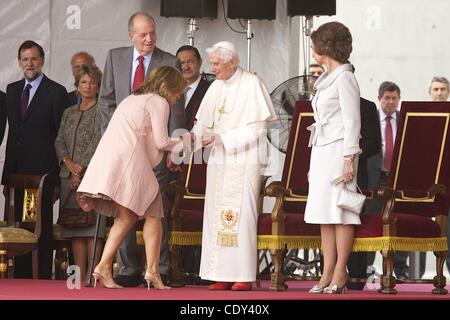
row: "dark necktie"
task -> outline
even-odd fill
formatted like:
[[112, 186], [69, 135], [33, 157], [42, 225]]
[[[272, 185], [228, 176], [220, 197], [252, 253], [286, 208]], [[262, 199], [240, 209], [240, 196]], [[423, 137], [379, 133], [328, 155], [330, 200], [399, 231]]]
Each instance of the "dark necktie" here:
[[392, 160], [393, 150], [393, 132], [391, 122], [392, 117], [388, 116], [387, 118], [386, 116], [385, 137], [385, 149], [384, 166], [388, 173], [390, 170]]
[[20, 103], [20, 112], [21, 120], [24, 121], [26, 117], [27, 112], [28, 104], [30, 93], [30, 89], [32, 88], [31, 84], [27, 84], [27, 85], [22, 93]]
[[132, 88], [132, 92], [134, 92], [140, 87], [144, 80], [145, 74], [145, 68], [143, 63], [144, 59], [144, 57], [143, 56], [139, 56], [138, 59], [139, 62], [135, 72], [133, 84]]

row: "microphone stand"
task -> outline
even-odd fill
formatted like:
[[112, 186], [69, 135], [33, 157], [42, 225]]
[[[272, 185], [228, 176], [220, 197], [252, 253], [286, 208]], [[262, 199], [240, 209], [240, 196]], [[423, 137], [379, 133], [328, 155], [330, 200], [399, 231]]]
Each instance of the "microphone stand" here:
[[247, 71], [250, 72], [251, 68], [250, 62], [251, 52], [251, 40], [253, 37], [254, 36], [251, 30], [251, 22], [250, 18], [247, 22], [246, 36], [247, 40]]

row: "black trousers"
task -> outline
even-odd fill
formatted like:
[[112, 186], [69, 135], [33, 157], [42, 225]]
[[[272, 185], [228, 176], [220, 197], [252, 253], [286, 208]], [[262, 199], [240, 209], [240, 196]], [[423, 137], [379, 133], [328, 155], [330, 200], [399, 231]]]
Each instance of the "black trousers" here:
[[[53, 196], [54, 188], [57, 186], [58, 178], [56, 174], [47, 176], [43, 188], [41, 212], [41, 234], [38, 243], [38, 279], [52, 279], [53, 255]], [[14, 278], [32, 278], [32, 262], [31, 253], [29, 254], [19, 255], [14, 258]], [[16, 190], [15, 195], [15, 222], [21, 223], [22, 215], [24, 191], [22, 190]]]

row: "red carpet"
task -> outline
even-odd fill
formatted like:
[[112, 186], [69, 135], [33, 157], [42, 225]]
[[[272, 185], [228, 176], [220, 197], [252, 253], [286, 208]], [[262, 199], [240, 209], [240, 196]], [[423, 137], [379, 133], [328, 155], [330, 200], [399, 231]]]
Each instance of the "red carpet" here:
[[[436, 295], [430, 294], [433, 286], [429, 284], [400, 284], [396, 286], [399, 293], [395, 295], [389, 295], [378, 293], [376, 287], [366, 288], [362, 291], [355, 291], [349, 290], [340, 295], [318, 294], [308, 294], [307, 291], [317, 282], [305, 281], [288, 281], [289, 289], [283, 292], [274, 292], [269, 289], [269, 281], [262, 281], [262, 288], [256, 288], [252, 291], [244, 292], [222, 291], [208, 291], [206, 286], [191, 286], [163, 291], [152, 289], [148, 290], [143, 287], [119, 289], [94, 288], [68, 289], [65, 281], [45, 280], [3, 279], [0, 283], [0, 300], [450, 300], [450, 294], [442, 295]], [[446, 289], [450, 290], [450, 286], [448, 284]]]

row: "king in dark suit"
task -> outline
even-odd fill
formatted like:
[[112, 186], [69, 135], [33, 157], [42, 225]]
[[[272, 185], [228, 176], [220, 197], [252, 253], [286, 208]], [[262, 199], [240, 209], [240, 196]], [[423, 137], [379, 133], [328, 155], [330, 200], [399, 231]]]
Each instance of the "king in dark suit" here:
[[[4, 192], [8, 192], [9, 175], [16, 174], [48, 175], [44, 187], [41, 214], [41, 234], [38, 244], [38, 274], [40, 279], [50, 279], [52, 274], [52, 259], [53, 191], [58, 182], [59, 167], [56, 155], [54, 143], [59, 127], [62, 113], [69, 104], [66, 88], [48, 78], [41, 72], [44, 64], [44, 51], [40, 45], [33, 41], [27, 40], [20, 47], [18, 51], [18, 63], [24, 74], [24, 79], [12, 83], [7, 86], [7, 117], [9, 125], [5, 161], [2, 178], [2, 184], [5, 185]], [[31, 278], [31, 254], [15, 257], [15, 278]], [[23, 201], [23, 190], [15, 194], [16, 208], [21, 208]], [[21, 221], [21, 213], [17, 209], [15, 213], [15, 221]]]

